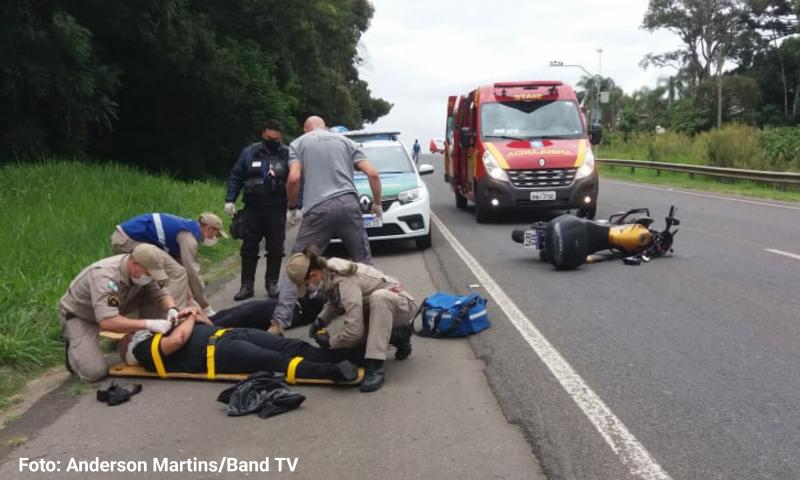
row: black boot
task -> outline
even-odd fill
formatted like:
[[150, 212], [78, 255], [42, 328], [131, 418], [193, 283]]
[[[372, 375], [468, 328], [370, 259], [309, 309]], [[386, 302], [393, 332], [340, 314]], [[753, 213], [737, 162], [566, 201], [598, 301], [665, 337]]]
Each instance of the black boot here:
[[350, 382], [356, 380], [358, 377], [358, 370], [357, 366], [346, 360], [344, 360], [332, 366], [332, 379], [336, 381]]
[[267, 262], [265, 280], [266, 288], [269, 298], [278, 298], [279, 294], [278, 279], [279, 279], [282, 256], [268, 254], [266, 257]]
[[397, 360], [404, 360], [409, 357], [412, 351], [411, 339], [412, 333], [410, 327], [394, 327], [392, 331], [389, 343], [396, 347], [395, 358]]
[[254, 295], [254, 280], [258, 257], [241, 257], [242, 266], [241, 275], [241, 287], [238, 293], [234, 296], [234, 300], [238, 301], [253, 297]]
[[365, 377], [360, 386], [360, 392], [373, 392], [378, 390], [383, 386], [385, 378], [385, 371], [383, 367], [383, 361], [381, 360], [368, 359], [365, 361], [366, 367]]

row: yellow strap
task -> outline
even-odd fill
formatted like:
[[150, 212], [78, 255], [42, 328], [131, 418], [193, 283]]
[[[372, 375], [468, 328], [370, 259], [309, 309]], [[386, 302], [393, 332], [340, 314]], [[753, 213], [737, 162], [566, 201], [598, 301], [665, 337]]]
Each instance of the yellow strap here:
[[156, 371], [159, 377], [166, 378], [167, 374], [162, 360], [160, 354], [159, 349], [160, 341], [162, 337], [162, 333], [158, 333], [154, 335], [151, 345], [151, 354]]
[[[215, 379], [216, 374], [215, 369], [215, 352], [216, 346], [214, 342], [210, 342], [207, 346], [206, 356], [207, 362], [207, 378], [211, 380]], [[220, 329], [215, 332], [212, 336], [212, 338], [219, 339], [223, 334], [230, 329]]]
[[294, 385], [296, 382], [296, 369], [299, 363], [303, 362], [303, 357], [297, 357], [293, 358], [290, 362], [287, 369], [287, 374], [286, 379], [287, 383]]

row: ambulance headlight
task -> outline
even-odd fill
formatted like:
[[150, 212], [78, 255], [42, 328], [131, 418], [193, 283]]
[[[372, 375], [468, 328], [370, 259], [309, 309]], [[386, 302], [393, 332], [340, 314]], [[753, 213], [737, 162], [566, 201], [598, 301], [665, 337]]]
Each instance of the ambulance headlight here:
[[403, 191], [398, 194], [398, 201], [403, 205], [414, 202], [421, 199], [421, 188], [415, 188], [409, 190]]
[[488, 175], [493, 178], [497, 180], [504, 181], [508, 181], [508, 177], [506, 171], [499, 167], [497, 161], [490, 151], [486, 150], [482, 158], [485, 169]]
[[595, 158], [591, 149], [587, 149], [586, 155], [582, 166], [578, 168], [575, 178], [576, 180], [581, 179], [587, 177], [592, 174], [595, 168]]

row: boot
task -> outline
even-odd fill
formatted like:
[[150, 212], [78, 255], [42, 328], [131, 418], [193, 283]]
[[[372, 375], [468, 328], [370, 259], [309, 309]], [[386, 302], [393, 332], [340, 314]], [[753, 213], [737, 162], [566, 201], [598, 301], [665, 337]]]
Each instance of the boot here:
[[268, 279], [267, 282], [267, 293], [269, 298], [273, 298], [274, 299], [279, 297], [279, 293], [280, 293], [277, 281], [273, 281]]
[[278, 279], [279, 279], [281, 262], [282, 256], [268, 255], [266, 257], [267, 264], [266, 269], [265, 281], [267, 292], [269, 298], [278, 298], [279, 294]]
[[331, 366], [332, 368], [332, 379], [336, 381], [349, 382], [356, 380], [358, 377], [358, 367], [352, 363], [346, 360], [344, 360]]
[[368, 359], [365, 361], [366, 367], [365, 377], [360, 386], [360, 392], [373, 392], [378, 390], [383, 386], [385, 378], [385, 371], [383, 367], [383, 361], [381, 360]]
[[395, 358], [397, 360], [405, 360], [412, 353], [411, 339], [412, 333], [410, 327], [394, 327], [392, 331], [389, 343], [396, 347]]
[[254, 280], [258, 257], [241, 257], [242, 266], [241, 275], [241, 287], [238, 293], [234, 296], [234, 300], [238, 301], [253, 297], [254, 295]]

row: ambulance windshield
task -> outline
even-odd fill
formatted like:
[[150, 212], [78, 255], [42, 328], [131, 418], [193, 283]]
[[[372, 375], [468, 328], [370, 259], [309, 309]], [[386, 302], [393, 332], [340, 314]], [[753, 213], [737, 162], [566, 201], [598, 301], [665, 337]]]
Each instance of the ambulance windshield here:
[[584, 137], [583, 127], [577, 106], [573, 101], [519, 101], [484, 104], [481, 108], [481, 131], [482, 137], [515, 138], [523, 139], [542, 138], [555, 138], [576, 139]]

